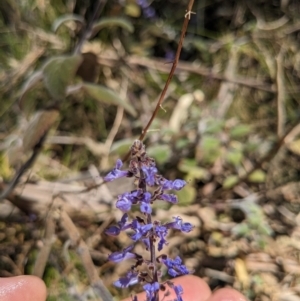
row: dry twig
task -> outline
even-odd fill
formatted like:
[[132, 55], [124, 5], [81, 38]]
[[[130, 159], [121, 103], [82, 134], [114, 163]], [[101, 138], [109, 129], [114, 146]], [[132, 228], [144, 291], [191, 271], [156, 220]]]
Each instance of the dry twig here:
[[55, 234], [55, 223], [52, 215], [50, 211], [46, 221], [45, 234], [44, 244], [39, 253], [35, 262], [34, 268], [32, 274], [38, 277], [42, 278], [44, 273], [45, 268], [50, 254], [53, 242], [53, 238]]
[[81, 237], [78, 230], [69, 216], [65, 211], [60, 211], [60, 220], [62, 227], [66, 230], [73, 245], [77, 246], [77, 252], [80, 258], [85, 269], [91, 285], [93, 288], [95, 293], [104, 301], [112, 301], [113, 299], [110, 293], [105, 286], [100, 278], [96, 269], [94, 265], [87, 245]]

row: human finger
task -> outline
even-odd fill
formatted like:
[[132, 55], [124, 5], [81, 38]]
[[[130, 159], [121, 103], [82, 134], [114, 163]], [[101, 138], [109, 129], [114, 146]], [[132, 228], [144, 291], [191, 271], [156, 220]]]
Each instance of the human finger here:
[[233, 289], [229, 288], [221, 288], [223, 289], [219, 289], [212, 293], [212, 295], [205, 301], [247, 301], [247, 299], [239, 292]]
[[0, 300], [3, 301], [46, 301], [46, 287], [44, 283], [40, 278], [33, 276], [15, 276], [17, 277], [0, 278]]

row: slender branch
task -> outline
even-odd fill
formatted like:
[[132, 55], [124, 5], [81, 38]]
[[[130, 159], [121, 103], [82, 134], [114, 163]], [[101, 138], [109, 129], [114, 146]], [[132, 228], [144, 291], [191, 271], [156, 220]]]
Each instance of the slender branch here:
[[89, 39], [92, 32], [93, 26], [95, 22], [99, 16], [105, 5], [107, 0], [98, 0], [93, 14], [90, 20], [81, 37], [76, 47], [75, 48], [73, 53], [76, 54], [80, 53], [83, 45], [85, 42], [85, 41]]
[[[195, 0], [190, 0], [187, 7], [187, 12], [184, 17], [185, 17], [184, 20], [178, 45], [174, 61], [163, 90], [160, 96], [156, 106], [150, 119], [140, 135], [139, 140], [142, 141], [147, 133], [160, 108], [162, 104], [169, 86], [177, 66], [182, 48], [189, 21], [192, 13], [192, 9], [194, 1]], [[127, 161], [130, 155], [129, 151], [124, 158], [123, 161]]]

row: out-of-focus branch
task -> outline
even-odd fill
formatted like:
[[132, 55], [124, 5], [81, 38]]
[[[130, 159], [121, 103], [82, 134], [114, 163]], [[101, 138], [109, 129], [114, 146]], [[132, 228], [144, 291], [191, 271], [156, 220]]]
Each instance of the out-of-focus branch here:
[[284, 79], [283, 62], [284, 52], [285, 52], [282, 47], [276, 59], [277, 67], [276, 81], [277, 83], [277, 133], [278, 137], [279, 137], [283, 136], [286, 119], [285, 104], [285, 92]]
[[[210, 78], [220, 81], [225, 81], [231, 83], [237, 84], [242, 86], [267, 92], [274, 93], [277, 91], [275, 86], [271, 84], [267, 83], [262, 80], [258, 80], [250, 77], [244, 78], [240, 75], [236, 75], [239, 77], [229, 77], [224, 74], [217, 73], [211, 69], [203, 67], [199, 64], [179, 61], [177, 67], [177, 71], [184, 71], [196, 74]], [[164, 59], [158, 59], [148, 58], [136, 56], [128, 56], [125, 60], [126, 64], [131, 65], [137, 65], [142, 66], [153, 69], [163, 72], [169, 72], [169, 67]], [[98, 57], [98, 61], [101, 65], [108, 66], [113, 66], [119, 62], [120, 58], [116, 56], [116, 57], [102, 55]]]
[[34, 145], [33, 151], [30, 157], [21, 167], [16, 173], [14, 177], [6, 188], [2, 193], [0, 196], [0, 201], [4, 199], [11, 193], [18, 183], [23, 174], [33, 165], [37, 157], [41, 151], [46, 137], [48, 131], [43, 134], [43, 135], [35, 146]]
[[105, 5], [107, 0], [98, 0], [95, 6], [95, 9], [91, 18], [91, 19], [82, 34], [79, 41], [74, 50], [74, 54], [82, 53], [81, 52], [81, 50], [84, 43], [89, 39], [92, 32], [93, 26], [95, 22], [100, 15], [101, 12]]

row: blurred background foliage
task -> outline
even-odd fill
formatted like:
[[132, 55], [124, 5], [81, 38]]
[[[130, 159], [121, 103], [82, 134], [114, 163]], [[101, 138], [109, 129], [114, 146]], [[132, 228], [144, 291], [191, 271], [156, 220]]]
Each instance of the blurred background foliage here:
[[[198, 230], [191, 236], [170, 246], [169, 252], [173, 254], [181, 253], [198, 276], [204, 277], [212, 288], [231, 285], [242, 291], [252, 300], [299, 300], [299, 238], [300, 152], [299, 127], [300, 37], [300, 2], [295, 0], [196, 0], [177, 69], [160, 112], [152, 124], [145, 141], [149, 154], [155, 158], [162, 174], [170, 178], [183, 177], [190, 184], [179, 194], [180, 204], [176, 209], [197, 223]], [[113, 0], [109, 1], [65, 0], [1, 0], [0, 8], [0, 174], [3, 190], [30, 155], [45, 133], [49, 132], [42, 151], [34, 165], [22, 178], [22, 183], [66, 183], [66, 179], [76, 175], [76, 184], [86, 188], [92, 184], [84, 177], [93, 165], [101, 176], [111, 169], [116, 159], [124, 156], [150, 118], [166, 79], [176, 52], [187, 1], [181, 0]], [[44, 213], [14, 204], [13, 208], [2, 207], [0, 230], [0, 276], [32, 272], [44, 232]], [[65, 249], [66, 236], [57, 225], [57, 233], [43, 277], [49, 288], [49, 300], [73, 300], [80, 295], [83, 300], [91, 297], [83, 267], [74, 251]], [[114, 248], [126, 244], [124, 239], [111, 241], [102, 236], [101, 242], [90, 245], [93, 261], [109, 288], [116, 272], [113, 266], [106, 262], [105, 257]], [[86, 240], [106, 221], [98, 216], [87, 220], [82, 217], [75, 222]], [[99, 2], [101, 7], [99, 14], [92, 23]], [[169, 208], [157, 205], [157, 214]], [[110, 208], [110, 215], [113, 221], [115, 211]], [[114, 288], [110, 288], [113, 294], [118, 293]], [[65, 273], [68, 267], [72, 274]]]

